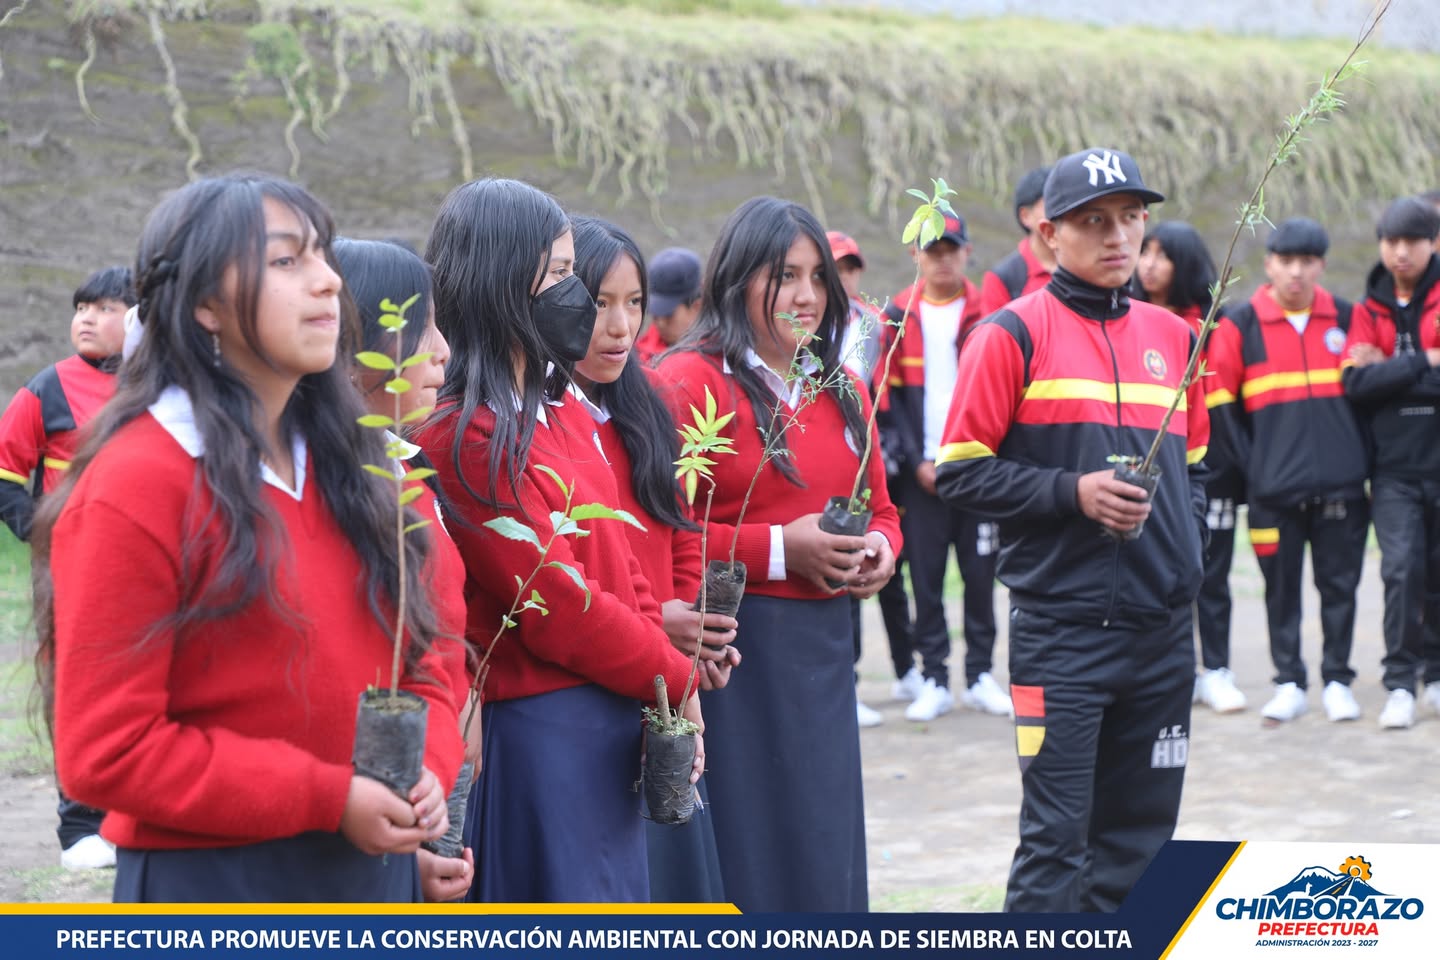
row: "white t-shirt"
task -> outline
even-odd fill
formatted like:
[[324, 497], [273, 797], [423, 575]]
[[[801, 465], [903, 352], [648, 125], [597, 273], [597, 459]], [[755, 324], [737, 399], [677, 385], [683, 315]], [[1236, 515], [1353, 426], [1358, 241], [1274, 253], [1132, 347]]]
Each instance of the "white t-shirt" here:
[[957, 377], [958, 365], [957, 342], [966, 299], [961, 296], [943, 304], [934, 304], [921, 299], [920, 316], [924, 346], [925, 381], [924, 396], [924, 459], [933, 461], [937, 457]]
[[1310, 310], [1296, 312], [1286, 312], [1286, 318], [1296, 330], [1297, 334], [1303, 336], [1308, 324], [1310, 317]]

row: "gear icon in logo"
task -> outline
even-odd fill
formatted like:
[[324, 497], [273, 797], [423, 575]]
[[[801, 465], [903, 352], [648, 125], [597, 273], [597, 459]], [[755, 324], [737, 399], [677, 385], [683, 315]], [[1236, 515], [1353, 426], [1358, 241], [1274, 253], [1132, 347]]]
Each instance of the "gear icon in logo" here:
[[1340, 867], [1340, 873], [1368, 882], [1371, 878], [1371, 864], [1361, 856], [1352, 856], [1347, 858]]

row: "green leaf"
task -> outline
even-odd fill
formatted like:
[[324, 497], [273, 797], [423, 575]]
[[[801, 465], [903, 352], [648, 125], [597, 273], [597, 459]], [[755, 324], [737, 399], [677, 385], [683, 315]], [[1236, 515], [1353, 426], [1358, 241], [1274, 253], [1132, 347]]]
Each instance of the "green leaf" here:
[[396, 369], [393, 359], [385, 354], [374, 351], [363, 351], [356, 354], [355, 359], [364, 366], [372, 369], [390, 371]]
[[550, 516], [552, 528], [556, 536], [574, 535], [581, 537], [589, 534], [581, 530], [575, 522], [560, 511], [551, 511]]
[[396, 479], [396, 474], [394, 470], [372, 464], [365, 464], [361, 467], [366, 471], [373, 474], [392, 481]]
[[920, 232], [922, 221], [918, 220], [912, 220], [905, 228], [902, 234], [902, 243], [909, 245], [915, 241]]
[[905, 192], [909, 195], [917, 199], [922, 203], [928, 204], [930, 201], [930, 197], [920, 190], [915, 188], [910, 188]]
[[411, 532], [425, 527], [431, 525], [432, 521], [427, 519], [423, 519], [407, 525], [403, 529], [403, 533], [407, 534]]
[[425, 491], [423, 484], [405, 489], [396, 500], [401, 507], [408, 505], [420, 497]]
[[397, 314], [389, 313], [391, 314], [382, 314], [378, 319], [378, 323], [383, 327], [392, 332], [398, 332], [407, 325], [407, 321], [401, 316]]
[[687, 473], [684, 480], [684, 490], [688, 504], [694, 504], [697, 491], [698, 481], [698, 474], [692, 471]]
[[396, 377], [386, 382], [385, 387], [385, 391], [391, 394], [398, 395], [406, 393], [412, 388], [412, 384], [406, 379], [402, 377]]
[[562, 570], [583, 592], [585, 596], [584, 610], [588, 611], [591, 600], [591, 593], [583, 578], [574, 567], [559, 561], [549, 561], [546, 566]]
[[427, 467], [411, 469], [405, 476], [407, 481], [422, 481], [434, 476], [438, 473], [435, 469]]
[[386, 454], [389, 458], [400, 460], [407, 459], [406, 454], [411, 451], [411, 446], [406, 441], [400, 440], [395, 440], [387, 443], [385, 447]]
[[434, 406], [425, 406], [416, 409], [407, 414], [402, 417], [400, 423], [405, 424], [412, 423], [425, 418], [434, 410]]
[[413, 355], [402, 360], [400, 367], [403, 369], [428, 361], [434, 356], [434, 352], [426, 352]]
[[356, 419], [358, 424], [365, 427], [378, 428], [388, 428], [394, 426], [394, 420], [387, 416], [379, 414], [366, 414]]
[[554, 483], [560, 491], [562, 495], [568, 499], [570, 495], [569, 487], [565, 483], [557, 472], [548, 466], [541, 464], [536, 464], [535, 468], [549, 477]]
[[508, 539], [530, 543], [538, 550], [542, 549], [540, 541], [534, 531], [524, 524], [510, 517], [501, 516], [486, 522], [482, 525]]

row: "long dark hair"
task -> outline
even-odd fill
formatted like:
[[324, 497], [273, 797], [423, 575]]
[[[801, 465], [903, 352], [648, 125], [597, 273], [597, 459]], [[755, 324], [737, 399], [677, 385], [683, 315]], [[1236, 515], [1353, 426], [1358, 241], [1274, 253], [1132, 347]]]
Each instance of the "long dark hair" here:
[[[806, 207], [763, 195], [744, 202], [726, 221], [708, 260], [700, 315], [675, 349], [692, 349], [711, 356], [723, 356], [763, 430], [774, 422], [779, 401], [745, 357], [755, 347], [755, 335], [745, 302], [748, 285], [757, 274], [767, 277], [765, 311], [772, 316], [788, 250], [802, 233], [816, 244], [824, 267], [827, 303], [819, 329], [804, 350], [818, 361], [825, 378], [840, 365], [849, 305], [823, 228]], [[857, 394], [847, 376], [825, 388], [840, 406], [846, 424], [857, 444], [863, 447], [867, 433]], [[783, 435], [776, 444], [775, 466], [793, 484], [804, 486], [790, 457], [783, 455], [786, 445]]]
[[[182, 639], [196, 627], [242, 610], [263, 595], [285, 617], [294, 617], [276, 601], [275, 574], [285, 557], [285, 532], [265, 500], [258, 466], [267, 444], [256, 427], [259, 400], [235, 369], [214, 359], [211, 337], [196, 320], [196, 308], [222, 293], [222, 277], [231, 266], [236, 274], [234, 305], [244, 339], [258, 355], [257, 318], [266, 243], [263, 203], [266, 198], [289, 208], [328, 252], [334, 226], [328, 210], [305, 190], [286, 181], [259, 176], [233, 175], [191, 183], [163, 200], [148, 219], [140, 240], [135, 272], [139, 319], [145, 331], [137, 350], [122, 366], [115, 396], [99, 414], [63, 483], [43, 501], [34, 528], [35, 617], [39, 642], [36, 664], [47, 706], [53, 689], [54, 599], [49, 566], [52, 529], [74, 487], [103, 446], [128, 423], [145, 413], [167, 387], [177, 386], [188, 394], [204, 450], [196, 483], [210, 492], [208, 512], [185, 517], [185, 529], [195, 531], [181, 544], [181, 608], [152, 627], [150, 638], [171, 629]], [[378, 432], [360, 427], [355, 420], [364, 410], [348, 379], [349, 363], [335, 363], [329, 370], [301, 377], [281, 416], [280, 435], [303, 435], [309, 448], [308, 471], [338, 524], [357, 553], [365, 573], [367, 602], [378, 623], [389, 633], [398, 573], [394, 494], [382, 481], [359, 469], [362, 462], [384, 463], [383, 445]], [[430, 545], [423, 531], [407, 538], [406, 665], [414, 672], [437, 630], [434, 612], [418, 582]], [[355, 338], [353, 311], [344, 310], [340, 355], [352, 350]], [[202, 585], [200, 564], [213, 556], [214, 576]], [[186, 512], [200, 509], [192, 498]]]
[[[1209, 310], [1213, 297], [1211, 289], [1217, 278], [1216, 267], [1203, 239], [1194, 227], [1184, 221], [1165, 221], [1153, 228], [1145, 238], [1142, 249], [1153, 240], [1158, 241], [1162, 250], [1173, 265], [1172, 281], [1167, 298], [1169, 306], [1177, 312], [1196, 306], [1204, 313]], [[1133, 285], [1135, 298], [1149, 302], [1151, 298], [1137, 278]]]
[[332, 251], [348, 295], [354, 304], [359, 322], [359, 348], [392, 354], [394, 349], [391, 333], [379, 323], [381, 301], [387, 298], [399, 305], [413, 295], [418, 295], [416, 302], [406, 311], [407, 323], [401, 334], [401, 354], [408, 357], [416, 353], [426, 327], [426, 321], [433, 297], [433, 285], [429, 266], [413, 251], [391, 241], [360, 240], [336, 236], [332, 245]]
[[[615, 382], [594, 385], [595, 398], [607, 408], [631, 461], [631, 480], [637, 500], [650, 515], [670, 527], [692, 530], [699, 528], [687, 519], [679, 507], [679, 488], [674, 476], [674, 462], [679, 456], [678, 434], [671, 414], [649, 383], [633, 350]], [[648, 306], [648, 282], [644, 258], [634, 240], [621, 227], [599, 218], [573, 217], [577, 274], [593, 298], [598, 298], [604, 278], [622, 257], [628, 257], [636, 266], [642, 292], [642, 316]]]
[[[496, 508], [516, 505], [500, 498], [501, 470], [510, 489], [514, 489], [525, 465], [542, 402], [562, 396], [572, 365], [559, 363], [546, 348], [532, 320], [531, 303], [538, 265], [548, 270], [550, 246], [571, 227], [568, 219], [554, 198], [521, 181], [488, 178], [463, 184], [449, 194], [439, 210], [426, 249], [426, 258], [433, 270], [437, 325], [452, 349], [439, 401], [459, 404], [459, 420], [450, 452], [462, 487], [471, 496]], [[483, 403], [497, 410], [490, 442], [487, 477], [482, 493], [467, 476], [461, 460], [465, 429]], [[521, 384], [515, 382], [513, 357], [518, 351], [526, 363]], [[519, 387], [519, 415], [510, 415]], [[547, 366], [553, 362], [555, 371], [547, 376]]]

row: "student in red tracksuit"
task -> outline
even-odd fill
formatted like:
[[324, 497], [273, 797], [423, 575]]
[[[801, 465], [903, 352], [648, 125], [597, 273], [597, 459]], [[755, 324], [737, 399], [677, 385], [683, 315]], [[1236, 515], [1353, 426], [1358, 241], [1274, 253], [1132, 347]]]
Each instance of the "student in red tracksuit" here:
[[[1226, 421], [1221, 417], [1211, 422], [1211, 438], [1206, 457], [1207, 523], [1210, 531], [1206, 554], [1206, 573], [1197, 602], [1197, 629], [1200, 637], [1203, 671], [1197, 676], [1195, 699], [1219, 713], [1239, 712], [1246, 706], [1246, 697], [1236, 686], [1229, 666], [1232, 605], [1228, 579], [1233, 557], [1237, 504], [1244, 504], [1244, 478], [1238, 464], [1227, 457], [1228, 448], [1218, 436]], [[1166, 221], [1148, 232], [1136, 273], [1136, 298], [1162, 306], [1181, 317], [1197, 335], [1213, 301], [1216, 268], [1202, 237], [1194, 227], [1182, 221]], [[1207, 376], [1203, 381], [1208, 388], [1215, 378]]]
[[275, 179], [235, 176], [192, 183], [163, 200], [143, 229], [135, 273], [142, 335], [112, 402], [101, 412], [62, 487], [49, 497], [35, 528], [40, 674], [53, 701], [57, 777], [75, 799], [107, 809], [103, 833], [118, 846], [116, 901], [415, 900], [420, 895], [413, 850], [446, 829], [444, 797], [462, 756], [453, 698], [430, 641], [455, 627], [419, 588], [432, 540], [421, 533], [407, 538], [404, 686], [429, 702], [425, 773], [407, 800], [354, 771], [351, 760], [358, 698], [391, 664], [394, 586], [399, 572], [395, 491], [360, 465], [385, 462], [381, 437], [355, 422], [363, 408], [337, 355], [342, 320], [341, 281], [331, 265], [329, 213], [303, 189]]
[[[991, 715], [1010, 716], [1011, 700], [991, 674], [996, 631], [993, 597], [997, 546], [995, 524], [944, 503], [935, 490], [935, 467], [964, 341], [981, 317], [977, 290], [963, 273], [970, 253], [968, 230], [963, 220], [947, 216], [945, 232], [923, 249], [911, 248], [921, 276], [919, 286], [899, 292], [886, 309], [885, 350], [897, 334], [900, 338], [879, 423], [888, 453], [893, 457], [915, 609], [910, 648], [891, 643], [896, 695], [913, 700], [904, 713], [910, 721], [927, 722], [953, 709], [947, 661], [952, 646], [945, 611], [944, 583], [950, 552], [955, 554], [964, 586], [963, 621], [966, 652], [962, 703]], [[918, 651], [922, 661], [918, 669], [913, 660]]]
[[[548, 612], [520, 611], [514, 627], [496, 639], [484, 693], [483, 769], [469, 800], [466, 833], [474, 847], [476, 874], [471, 900], [604, 902], [649, 900], [648, 875], [639, 794], [632, 790], [641, 769], [641, 702], [653, 700], [655, 675], [664, 675], [673, 705], [678, 705], [691, 664], [662, 630], [660, 609], [639, 567], [620, 519], [577, 520], [585, 536], [552, 536], [551, 515], [570, 506], [597, 503], [616, 508], [621, 501], [614, 475], [596, 449], [594, 420], [568, 393], [570, 369], [587, 354], [596, 316], [596, 305], [573, 270], [575, 255], [571, 224], [553, 198], [518, 180], [483, 179], [455, 188], [440, 208], [425, 253], [434, 270], [437, 323], [453, 350], [436, 414], [416, 438], [437, 470], [456, 521], [449, 527], [467, 568], [468, 639], [486, 651], [515, 598], [517, 581], [530, 577]], [[553, 541], [546, 564], [537, 571], [538, 545]], [[686, 715], [700, 726], [699, 700], [691, 699]], [[484, 526], [495, 520], [509, 521], [509, 535]], [[705, 756], [700, 742], [692, 779], [698, 779]]]
[[130, 268], [114, 266], [95, 271], [74, 291], [70, 336], [75, 355], [48, 367], [33, 377], [14, 397], [0, 419], [0, 482], [0, 512], [0, 516], [18, 539], [27, 541], [38, 496], [57, 487], [79, 447], [82, 427], [90, 421], [115, 392], [115, 373], [124, 337], [123, 315], [136, 302]]
[[[19, 540], [28, 541], [36, 504], [45, 491], [56, 489], [78, 448], [82, 429], [114, 394], [115, 376], [124, 337], [123, 315], [135, 302], [131, 269], [114, 265], [94, 272], [74, 291], [70, 337], [77, 354], [41, 370], [16, 394], [0, 419], [0, 481], [0, 512], [0, 516]], [[75, 802], [59, 792], [57, 834], [62, 848], [61, 865], [69, 869], [94, 869], [115, 865], [114, 848], [99, 835], [103, 812]]]
[[1209, 340], [1208, 354], [1214, 381], [1209, 387], [1212, 416], [1225, 422], [1216, 439], [1233, 448], [1231, 461], [1245, 464], [1251, 541], [1266, 582], [1266, 605], [1276, 690], [1261, 712], [1264, 718], [1279, 722], [1296, 719], [1308, 710], [1306, 669], [1301, 654], [1301, 595], [1305, 544], [1310, 543], [1314, 581], [1321, 598], [1323, 706], [1330, 721], [1356, 720], [1361, 710], [1349, 688], [1355, 674], [1349, 664], [1359, 583], [1370, 516], [1364, 485], [1369, 472], [1367, 440], [1341, 384], [1341, 364], [1352, 316], [1365, 312], [1319, 286], [1329, 239], [1323, 227], [1312, 219], [1296, 218], [1283, 222], [1268, 236], [1265, 267], [1270, 283], [1261, 286], [1248, 302], [1230, 309]]
[[986, 317], [1001, 309], [1014, 299], [1042, 288], [1047, 284], [1055, 267], [1054, 254], [1035, 231], [1039, 221], [1045, 218], [1044, 185], [1051, 168], [1047, 166], [1030, 170], [1018, 181], [1013, 202], [1016, 219], [1024, 233], [1015, 250], [1001, 260], [983, 276], [978, 302], [980, 317]]
[[[793, 203], [763, 196], [743, 203], [726, 222], [710, 256], [700, 317], [686, 339], [663, 357], [656, 371], [668, 404], [677, 420], [704, 406], [706, 390], [734, 417], [727, 429], [737, 455], [715, 457], [716, 490], [711, 515], [707, 560], [727, 560], [739, 518], [736, 558], [746, 564], [749, 579], [739, 613], [738, 640], [746, 660], [724, 689], [703, 695], [717, 748], [708, 780], [726, 897], [746, 911], [854, 911], [866, 909], [867, 900], [863, 806], [849, 602], [845, 591], [826, 587], [826, 578], [845, 584], [852, 595], [871, 596], [890, 578], [901, 536], [878, 453], [869, 460], [866, 483], [874, 516], [865, 537], [836, 536], [819, 529], [819, 515], [831, 497], [851, 495], [866, 437], [868, 394], [838, 363], [849, 306], [822, 228], [810, 212]], [[802, 383], [786, 382], [797, 350], [802, 367], [850, 377], [850, 383], [835, 382], [802, 406]], [[780, 438], [782, 453], [760, 470], [764, 432], [794, 413], [799, 421]], [[742, 519], [738, 514], [754, 479], [754, 489]]]
[[[419, 296], [406, 312], [407, 322], [400, 335], [400, 357], [425, 356], [405, 370], [411, 389], [397, 396], [401, 418], [433, 409], [449, 355], [448, 345], [435, 324], [433, 294], [429, 268], [414, 251], [393, 242], [337, 238], [333, 245], [337, 265], [360, 321], [360, 349], [396, 356], [396, 335], [380, 324], [382, 300], [402, 304], [413, 295]], [[463, 634], [464, 615], [464, 565], [445, 527], [443, 512], [434, 491], [427, 486], [413, 506], [429, 526], [432, 549], [432, 568], [424, 578], [431, 601], [456, 628], [449, 634], [436, 640], [464, 731], [471, 683]], [[427, 901], [442, 902], [464, 897], [473, 879], [473, 858], [467, 848], [463, 858], [443, 858], [422, 847], [416, 854], [422, 890]], [[364, 398], [369, 413], [394, 418], [397, 398], [383, 388], [393, 374], [354, 363], [351, 377]], [[479, 765], [480, 724], [477, 717], [469, 726], [464, 760]], [[430, 466], [417, 446], [409, 445], [405, 459], [398, 461], [406, 471]]]
[[[1046, 218], [1036, 227], [1058, 258], [1052, 282], [980, 323], [965, 346], [938, 469], [938, 487], [946, 500], [1001, 522], [1000, 578], [1011, 588], [1010, 673], [1023, 792], [1019, 840], [1009, 879], [1005, 909], [1020, 912], [1115, 911], [1175, 827], [1186, 763], [1194, 668], [1192, 603], [1201, 583], [1204, 524], [1203, 458], [1209, 434], [1202, 386], [1191, 384], [1161, 440], [1156, 462], [1160, 471], [1154, 495], [1115, 478], [1112, 457], [1145, 455], [1178, 388], [1195, 336], [1174, 314], [1127, 297], [1143, 237], [1147, 204], [1164, 198], [1144, 184], [1134, 159], [1115, 150], [1093, 149], [1062, 158], [1046, 180]], [[1143, 522], [1138, 539], [1119, 539]]]
[[1380, 260], [1369, 274], [1363, 311], [1357, 311], [1351, 325], [1342, 375], [1345, 391], [1368, 421], [1376, 453], [1371, 485], [1375, 531], [1382, 554], [1381, 575], [1385, 588], [1383, 683], [1389, 694], [1379, 724], [1388, 729], [1407, 729], [1415, 720], [1415, 692], [1423, 671], [1423, 699], [1433, 711], [1440, 711], [1440, 371], [1440, 257], [1435, 254], [1440, 212], [1422, 198], [1403, 198], [1388, 205], [1377, 225]]
[[[621, 506], [639, 518], [645, 529], [625, 526], [637, 560], [661, 607], [665, 629], [674, 647], [691, 657], [699, 647], [697, 690], [721, 689], [738, 661], [733, 617], [707, 613], [701, 644], [702, 622], [694, 606], [701, 575], [701, 531], [687, 514], [673, 471], [680, 450], [674, 419], [643, 373], [641, 359], [633, 353], [634, 338], [645, 312], [647, 279], [643, 257], [633, 239], [618, 226], [598, 218], [574, 217], [576, 272], [597, 304], [597, 320], [586, 357], [576, 364], [571, 393], [596, 422], [596, 456], [608, 462], [615, 476]], [[725, 900], [709, 810], [702, 806], [687, 825], [646, 824], [652, 902], [721, 902]], [[705, 780], [697, 785], [705, 796]]]

